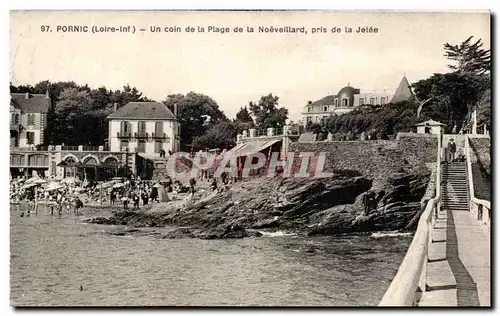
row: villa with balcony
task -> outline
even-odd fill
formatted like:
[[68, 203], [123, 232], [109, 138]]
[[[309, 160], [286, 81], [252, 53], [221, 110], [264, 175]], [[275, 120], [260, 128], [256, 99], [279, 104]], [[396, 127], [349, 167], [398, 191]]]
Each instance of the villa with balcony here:
[[153, 155], [159, 154], [161, 150], [175, 152], [179, 150], [180, 144], [180, 125], [175, 115], [163, 103], [157, 102], [131, 102], [116, 110], [108, 116], [109, 124], [109, 129], [108, 142], [110, 150], [118, 152], [123, 151], [134, 152]]

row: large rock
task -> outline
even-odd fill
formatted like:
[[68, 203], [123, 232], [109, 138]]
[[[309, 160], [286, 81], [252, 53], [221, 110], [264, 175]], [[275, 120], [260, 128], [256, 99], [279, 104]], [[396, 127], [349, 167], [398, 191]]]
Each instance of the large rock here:
[[[163, 234], [161, 238], [201, 238], [205, 239], [226, 238], [240, 238], [257, 235], [252, 229], [276, 229], [311, 235], [332, 235], [336, 234], [400, 228], [405, 226], [415, 214], [419, 207], [408, 202], [421, 200], [429, 177], [429, 173], [414, 170], [410, 172], [399, 172], [390, 176], [385, 186], [373, 188], [371, 179], [359, 176], [354, 172], [338, 172], [331, 178], [280, 178], [253, 180], [232, 184], [227, 190], [216, 192], [198, 190], [181, 205], [172, 202], [158, 204], [153, 212], [134, 211], [120, 212], [109, 218], [95, 218], [87, 221], [93, 223], [119, 225], [127, 225], [131, 227], [155, 227], [170, 226], [183, 228]], [[382, 200], [365, 217], [363, 196], [369, 190], [373, 190], [378, 198], [386, 194], [386, 199]]]
[[329, 179], [319, 179], [311, 180], [304, 185], [289, 190], [284, 193], [285, 198], [288, 202], [284, 216], [290, 218], [301, 216], [305, 214], [310, 214], [330, 208], [337, 205], [348, 204], [354, 203], [358, 195], [370, 189], [372, 181], [364, 177], [344, 178], [338, 178], [334, 177]]

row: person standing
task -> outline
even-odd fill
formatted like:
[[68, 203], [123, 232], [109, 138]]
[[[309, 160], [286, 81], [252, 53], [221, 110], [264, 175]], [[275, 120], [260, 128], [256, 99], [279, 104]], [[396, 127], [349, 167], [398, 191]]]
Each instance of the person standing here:
[[448, 157], [447, 162], [452, 162], [455, 160], [456, 148], [456, 144], [454, 141], [454, 139], [450, 139], [448, 143], [447, 148]]
[[190, 178], [189, 182], [190, 186], [190, 193], [193, 194], [195, 193], [195, 186], [196, 182], [194, 178]]
[[139, 208], [139, 203], [140, 199], [138, 195], [139, 194], [134, 193], [133, 198], [134, 206], [134, 210], [138, 210]]

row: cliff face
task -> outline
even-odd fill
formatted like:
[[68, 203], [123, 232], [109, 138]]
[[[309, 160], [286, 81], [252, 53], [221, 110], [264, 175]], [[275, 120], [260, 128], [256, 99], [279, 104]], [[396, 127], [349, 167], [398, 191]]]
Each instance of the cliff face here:
[[170, 226], [181, 227], [161, 236], [161, 238], [172, 238], [193, 237], [209, 239], [214, 238], [237, 238], [260, 235], [254, 230], [282, 230], [307, 235], [329, 235], [384, 230], [395, 230], [404, 228], [420, 209], [420, 200], [424, 193], [430, 174], [426, 169], [416, 169], [410, 172], [393, 173], [386, 179], [384, 199], [381, 192], [375, 190], [376, 199], [369, 212], [365, 211], [364, 195], [372, 188], [373, 180], [348, 172], [327, 178], [317, 179], [286, 178], [260, 179], [237, 183], [217, 192], [200, 190], [181, 204], [167, 203], [157, 204], [150, 212], [119, 212], [109, 218], [94, 218], [87, 221], [91, 223], [148, 227]]

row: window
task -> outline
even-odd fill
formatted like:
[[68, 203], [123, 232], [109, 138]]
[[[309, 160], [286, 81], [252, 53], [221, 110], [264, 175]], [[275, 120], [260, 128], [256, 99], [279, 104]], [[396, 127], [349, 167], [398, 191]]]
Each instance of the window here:
[[35, 114], [28, 114], [27, 119], [27, 125], [35, 125]]
[[311, 112], [311, 107], [309, 105], [307, 112]]
[[15, 121], [15, 115], [17, 114], [13, 113], [12, 112], [11, 119], [11, 124], [16, 124]]
[[163, 145], [161, 141], [155, 141], [154, 147], [154, 151], [155, 153], [159, 153], [163, 146], [161, 145]]
[[10, 156], [10, 161], [11, 165], [17, 165], [17, 166], [25, 164], [24, 163], [24, 156], [20, 155], [14, 155], [14, 154]]
[[359, 104], [360, 106], [364, 105], [364, 98], [360, 98], [359, 100]]
[[306, 118], [306, 122], [308, 122], [312, 121], [312, 117], [311, 116], [307, 116]]
[[323, 108], [323, 111], [326, 112], [328, 111], [328, 107], [326, 104]]
[[156, 122], [155, 125], [155, 136], [158, 137], [162, 137], [163, 135], [163, 122]]
[[348, 105], [348, 99], [347, 98], [343, 98], [342, 101], [342, 105], [345, 107], [349, 106]]
[[371, 105], [375, 105], [375, 98], [370, 98], [370, 103]]
[[138, 152], [144, 153], [145, 151], [145, 141], [143, 140], [138, 140], [137, 149]]
[[146, 123], [143, 121], [139, 121], [138, 124], [138, 134], [141, 135], [145, 135], [146, 131]]
[[385, 97], [381, 97], [380, 102], [380, 104], [385, 104]]
[[35, 141], [35, 133], [33, 132], [26, 132], [26, 137], [28, 146], [29, 145], [33, 145]]
[[123, 121], [121, 123], [120, 134], [123, 135], [130, 135], [131, 131], [132, 131], [131, 124], [129, 122]]
[[338, 107], [338, 100], [339, 99], [335, 98], [335, 107]]

